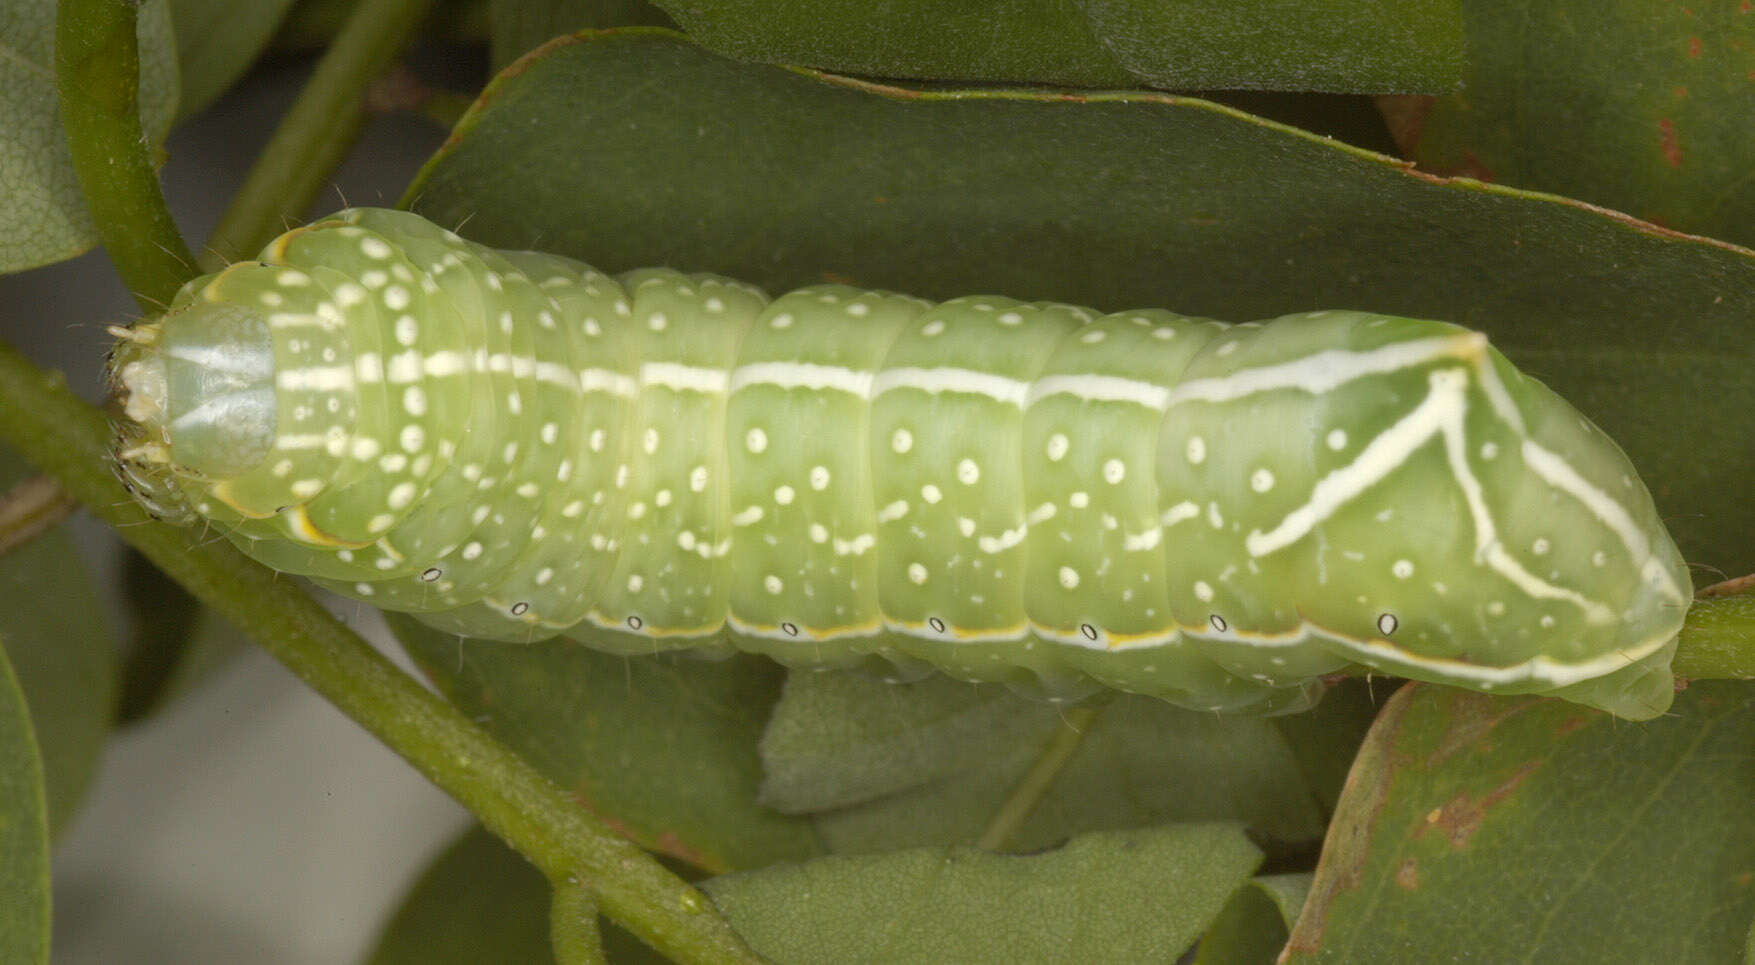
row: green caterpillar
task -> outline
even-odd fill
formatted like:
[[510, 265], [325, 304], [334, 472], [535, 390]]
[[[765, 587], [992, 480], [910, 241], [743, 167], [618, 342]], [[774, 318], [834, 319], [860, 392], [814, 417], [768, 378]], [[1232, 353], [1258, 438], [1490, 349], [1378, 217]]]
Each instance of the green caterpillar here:
[[1404, 676], [1497, 693], [1551, 692], [1634, 719], [1662, 713], [1673, 691], [1669, 663], [1691, 593], [1684, 564], [1623, 452], [1564, 401], [1514, 368], [1477, 333], [1444, 323], [1333, 310], [1234, 326], [1155, 310], [1104, 315], [1067, 305], [975, 296], [941, 303], [841, 286], [815, 286], [774, 298], [729, 279], [652, 268], [611, 278], [561, 256], [483, 248], [409, 213], [355, 208], [281, 236], [259, 258], [191, 282], [162, 317], [124, 332], [111, 366], [129, 418], [118, 447], [124, 479], [149, 508], [175, 521], [209, 520], [252, 557], [345, 594], [468, 636], [528, 642], [564, 633], [613, 652], [738, 648], [799, 665], [930, 667], [970, 679], [1021, 682], [1065, 697], [1098, 683], [1216, 712], [1284, 712], [1309, 706], [1326, 677], [1361, 665]]

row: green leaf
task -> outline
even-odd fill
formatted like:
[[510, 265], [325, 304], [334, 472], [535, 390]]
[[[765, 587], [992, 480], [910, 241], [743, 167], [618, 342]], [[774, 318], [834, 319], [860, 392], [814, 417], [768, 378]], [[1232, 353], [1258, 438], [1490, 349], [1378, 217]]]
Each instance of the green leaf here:
[[1264, 965], [1274, 962], [1283, 947], [1308, 893], [1312, 879], [1310, 874], [1282, 874], [1255, 878], [1235, 892], [1215, 922], [1202, 937], [1193, 965]]
[[[814, 812], [824, 837], [837, 852], [866, 852], [921, 845], [969, 844], [978, 837], [1054, 737], [1061, 711], [1047, 703], [1016, 696], [997, 686], [974, 686], [936, 677], [903, 686], [849, 673], [793, 674], [763, 741], [764, 801], [789, 812]], [[1281, 841], [1314, 840], [1322, 831], [1321, 817], [1288, 749], [1271, 722], [1250, 718], [1222, 718], [1181, 710], [1149, 697], [1119, 696], [1105, 706], [1009, 846], [1021, 851], [1047, 847], [1088, 831], [1134, 828], [1175, 821], [1236, 820]]]
[[664, 12], [645, 0], [495, 0], [489, 0], [490, 47], [491, 63], [496, 71], [502, 69], [527, 52], [556, 37], [582, 30], [626, 26], [668, 26], [671, 22]]
[[1636, 726], [1558, 700], [1495, 698], [1418, 684], [1403, 687], [1381, 713], [1343, 797], [1307, 903], [1289, 944], [1290, 961], [1431, 961], [1451, 959], [1461, 949], [1478, 961], [1726, 962], [1742, 953], [1755, 902], [1749, 880], [1755, 856], [1755, 691], [1744, 683], [1698, 683], [1679, 696], [1669, 716]]
[[242, 4], [233, 0], [169, 0], [171, 18], [176, 34], [181, 93], [178, 117], [188, 117], [200, 111], [224, 93], [256, 60], [266, 48], [293, 0], [254, 0]]
[[1261, 855], [1237, 827], [1224, 825], [1179, 826], [1085, 835], [1054, 851], [1028, 856], [997, 855], [968, 848], [927, 848], [868, 856], [839, 856], [708, 880], [702, 886], [755, 951], [779, 965], [807, 962], [1116, 963], [1172, 961], [1192, 943], [1258, 863]]
[[1755, 570], [1755, 500], [1733, 498], [1755, 474], [1755, 430], [1754, 252], [1673, 233], [1560, 198], [1417, 174], [1398, 162], [1196, 100], [1146, 93], [1064, 95], [1005, 91], [916, 91], [721, 60], [663, 32], [630, 29], [561, 42], [495, 81], [409, 190], [417, 210], [491, 245], [553, 249], [613, 271], [651, 263], [714, 271], [777, 289], [831, 278], [937, 298], [989, 291], [1118, 309], [1146, 305], [1238, 321], [1331, 306], [1450, 320], [1486, 331], [1513, 359], [1585, 411], [1630, 453], [1689, 560], [1733, 573]]
[[[93, 777], [114, 720], [117, 688], [117, 643], [106, 615], [108, 611], [66, 529], [55, 529], [0, 556], [0, 637], [30, 708], [45, 777], [49, 826], [53, 835], [59, 835], [78, 808]], [[0, 492], [28, 476], [33, 470], [9, 450], [0, 448]]]
[[[479, 826], [466, 831], [427, 867], [383, 932], [367, 965], [490, 965], [501, 962], [519, 965], [552, 965], [549, 929], [551, 886], [529, 862]], [[670, 962], [612, 923], [602, 922], [602, 938], [608, 961], [623, 965]]]
[[404, 615], [390, 614], [390, 622], [404, 646], [440, 690], [493, 735], [641, 845], [715, 872], [813, 856], [823, 850], [808, 820], [773, 813], [756, 802], [761, 773], [756, 743], [781, 683], [781, 671], [770, 662], [747, 656], [717, 663], [685, 656], [628, 658], [596, 652], [565, 638], [527, 646], [463, 639], [432, 630]]
[[1451, 90], [1464, 69], [1462, 17], [1457, 0], [1252, 0], [1224, 6], [1139, 0], [1019, 0], [974, 4], [957, 0], [657, 0], [688, 33], [712, 49], [740, 60], [801, 64], [868, 76], [1039, 83], [1096, 87], [1140, 85], [1170, 89], [1223, 88], [1365, 92]]
[[[4, 0], [0, 5], [0, 210], [7, 214], [0, 222], [0, 273], [9, 273], [70, 258], [96, 245], [99, 237], [88, 215], [59, 118], [53, 57], [55, 5], [41, 0]], [[141, 5], [138, 31], [142, 62], [140, 99], [143, 125], [157, 143], [168, 131], [178, 100], [176, 49], [166, 0], [146, 0]]]
[[4, 647], [0, 647], [0, 897], [0, 961], [47, 964], [50, 932], [50, 874], [44, 774], [24, 696], [15, 677]]
[[1674, 228], [1755, 246], [1755, 119], [1755, 14], [1744, 2], [1652, 3], [1641, 0], [1562, 0], [1531, 5], [1500, 0], [1468, 0], [1464, 7], [1471, 53], [1465, 91], [1436, 100], [1392, 98], [1384, 108], [1406, 152], [1427, 169], [1564, 194], [1620, 210]]
[[544, 876], [514, 851], [477, 826], [454, 841], [422, 873], [387, 926], [369, 960], [369, 965], [472, 965], [500, 962], [537, 964], [553, 962], [548, 939], [549, 885]]

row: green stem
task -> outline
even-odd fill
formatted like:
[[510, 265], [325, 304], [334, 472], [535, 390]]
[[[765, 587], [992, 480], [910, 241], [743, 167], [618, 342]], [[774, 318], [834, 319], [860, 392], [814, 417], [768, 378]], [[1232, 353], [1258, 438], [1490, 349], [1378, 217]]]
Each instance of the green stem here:
[[140, 119], [136, 3], [131, 0], [59, 0], [56, 15], [56, 65], [59, 106], [74, 165], [89, 210], [112, 261], [139, 304], [148, 312], [160, 311], [183, 283], [196, 274], [196, 262], [171, 217], [159, 186], [151, 148]]
[[1702, 679], [1755, 679], [1755, 592], [1745, 591], [1737, 595], [1704, 597], [1695, 600], [1690, 608], [1672, 667], [1678, 677], [1685, 680]]
[[668, 956], [688, 962], [752, 962], [757, 960], [703, 895], [611, 829], [520, 758], [493, 740], [455, 709], [408, 677], [290, 582], [246, 559], [228, 544], [149, 520], [109, 471], [109, 422], [102, 412], [75, 397], [59, 378], [43, 372], [9, 346], [0, 342], [0, 436], [41, 469], [56, 476], [75, 498], [115, 528], [119, 535], [204, 602], [251, 633], [272, 655], [474, 813], [489, 829], [525, 855], [553, 881], [577, 880], [590, 888], [603, 912]]
[[603, 965], [606, 959], [598, 923], [598, 910], [589, 889], [575, 881], [554, 881], [550, 928], [552, 948], [557, 965]]
[[1085, 706], [1068, 709], [1061, 715], [1061, 725], [1051, 742], [1017, 786], [978, 840], [977, 848], [997, 852], [1013, 837], [1050, 787], [1094, 723], [1102, 708]]
[[203, 263], [210, 269], [252, 255], [288, 225], [300, 219], [357, 137], [366, 115], [364, 94], [371, 83], [389, 69], [429, 7], [432, 0], [361, 0], [320, 61], [309, 81], [270, 139], [210, 239]]

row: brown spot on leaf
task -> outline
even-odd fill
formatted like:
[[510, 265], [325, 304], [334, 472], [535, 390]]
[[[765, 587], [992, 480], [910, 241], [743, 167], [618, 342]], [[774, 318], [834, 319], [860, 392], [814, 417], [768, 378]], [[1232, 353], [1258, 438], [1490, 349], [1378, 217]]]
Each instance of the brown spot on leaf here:
[[1477, 799], [1465, 791], [1427, 814], [1425, 824], [1415, 828], [1413, 837], [1422, 837], [1428, 829], [1433, 829], [1445, 836], [1455, 848], [1462, 848], [1496, 805], [1510, 796], [1527, 777], [1541, 766], [1541, 761], [1528, 761], [1505, 781]]
[[1673, 168], [1680, 168], [1682, 161], [1676, 126], [1673, 120], [1666, 118], [1658, 121], [1661, 138], [1661, 149], [1667, 164]]
[[1419, 880], [1417, 865], [1415, 859], [1410, 857], [1402, 861], [1395, 874], [1395, 882], [1401, 887], [1407, 890], [1414, 890], [1418, 888]]
[[1696, 58], [1700, 57], [1702, 48], [1702, 42], [1700, 36], [1690, 36], [1688, 42], [1688, 54], [1690, 58]]

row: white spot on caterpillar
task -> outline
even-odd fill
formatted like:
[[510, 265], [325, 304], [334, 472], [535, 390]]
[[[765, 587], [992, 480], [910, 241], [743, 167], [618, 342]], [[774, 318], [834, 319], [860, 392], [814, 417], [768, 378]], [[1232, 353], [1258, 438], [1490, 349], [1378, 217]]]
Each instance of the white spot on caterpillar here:
[[942, 500], [942, 492], [936, 485], [928, 483], [923, 486], [921, 490], [922, 497], [928, 504], [935, 504]]
[[976, 528], [976, 523], [972, 518], [966, 517], [959, 517], [957, 523], [959, 530], [965, 538], [973, 536]]
[[1009, 311], [999, 314], [996, 319], [1001, 325], [1012, 326], [1019, 325], [1023, 320], [1022, 315], [1016, 312]]
[[935, 319], [925, 324], [920, 331], [922, 335], [928, 337], [934, 337], [940, 335], [945, 331], [946, 325], [944, 321]]
[[1599, 550], [1594, 552], [1591, 557], [1591, 562], [1594, 567], [1603, 567], [1607, 561], [1607, 554], [1603, 551]]
[[647, 454], [655, 454], [659, 446], [660, 438], [658, 431], [654, 428], [648, 428], [643, 435], [642, 447]]
[[693, 551], [696, 547], [698, 538], [695, 532], [691, 530], [683, 530], [678, 533], [676, 539], [677, 543], [680, 548], [686, 551]]
[[1053, 517], [1057, 511], [1056, 505], [1051, 502], [1043, 502], [1029, 512], [1026, 517], [1027, 525], [1037, 525]]
[[627, 516], [629, 519], [636, 520], [643, 518], [646, 514], [647, 510], [647, 504], [643, 501], [635, 501], [627, 508]]
[[1204, 581], [1196, 581], [1193, 587], [1194, 595], [1202, 602], [1211, 602], [1214, 597], [1214, 592], [1210, 584]]
[[1408, 579], [1413, 575], [1414, 569], [1412, 562], [1406, 559], [1398, 559], [1392, 566], [1392, 572], [1395, 577], [1399, 579]]
[[1063, 566], [1059, 568], [1058, 575], [1059, 582], [1062, 587], [1069, 590], [1074, 589], [1079, 585], [1080, 579], [1078, 572], [1072, 568], [1067, 566]]
[[909, 565], [907, 571], [909, 580], [916, 585], [923, 585], [927, 580], [928, 574], [926, 567], [920, 563], [916, 562]]
[[322, 490], [324, 484], [321, 480], [313, 478], [295, 481], [289, 488], [292, 495], [300, 499], [308, 499]]
[[[861, 535], [850, 541], [835, 539], [833, 543], [834, 552], [838, 555], [861, 555], [875, 545], [875, 535], [868, 533]], [[856, 588], [857, 581], [853, 581], [852, 588]]]
[[1534, 555], [1544, 555], [1549, 551], [1550, 547], [1549, 541], [1544, 538], [1538, 538], [1533, 543], [1531, 548]]
[[662, 508], [668, 506], [672, 501], [672, 491], [668, 488], [657, 490], [654, 496], [654, 501], [655, 505]]
[[588, 437], [588, 446], [591, 452], [601, 452], [604, 446], [606, 439], [606, 433], [602, 428], [592, 429]]
[[736, 526], [748, 526], [760, 521], [764, 514], [762, 507], [755, 505], [751, 505], [731, 517], [731, 522]]
[[[384, 303], [391, 311], [401, 311], [407, 307], [411, 300], [411, 294], [407, 289], [397, 285], [393, 285], [386, 288], [382, 295]], [[413, 344], [411, 341], [404, 344]]]
[[1061, 433], [1055, 433], [1048, 438], [1045, 450], [1048, 459], [1053, 462], [1057, 462], [1063, 459], [1068, 453], [1070, 446], [1069, 438]]
[[1496, 458], [1498, 451], [1497, 443], [1487, 442], [1480, 447], [1480, 455], [1483, 460], [1491, 461]]
[[663, 331], [667, 327], [668, 319], [665, 313], [661, 312], [652, 312], [648, 318], [648, 327], [655, 332]]
[[1104, 463], [1102, 470], [1105, 481], [1113, 485], [1122, 482], [1126, 474], [1126, 465], [1121, 459], [1109, 459]]
[[825, 466], [819, 465], [812, 468], [810, 475], [810, 485], [813, 490], [821, 491], [827, 488], [831, 480], [831, 474]]
[[1207, 451], [1204, 439], [1200, 436], [1191, 436], [1187, 442], [1185, 452], [1188, 463], [1199, 465], [1205, 460]]
[[1080, 337], [1080, 341], [1085, 344], [1096, 344], [1102, 342], [1106, 337], [1106, 332], [1099, 329], [1084, 332]]
[[782, 485], [774, 491], [773, 497], [776, 503], [783, 506], [791, 504], [795, 496], [795, 490], [789, 485]]
[[1162, 514], [1161, 521], [1166, 527], [1187, 520], [1197, 518], [1200, 514], [1199, 506], [1190, 501], [1183, 501], [1174, 505]]
[[1326, 444], [1331, 450], [1338, 451], [1346, 447], [1348, 438], [1347, 434], [1344, 430], [1336, 428], [1330, 431], [1326, 437]]
[[392, 509], [401, 509], [407, 507], [413, 500], [417, 492], [417, 488], [413, 483], [404, 482], [398, 484], [391, 489], [387, 496], [387, 505]]
[[780, 577], [774, 574], [770, 574], [764, 577], [764, 587], [769, 594], [774, 595], [778, 595], [784, 590], [784, 584]]
[[957, 474], [959, 481], [965, 485], [973, 485], [980, 479], [980, 470], [978, 464], [972, 459], [965, 458], [958, 463]]
[[473, 560], [479, 558], [482, 554], [484, 549], [481, 543], [477, 541], [471, 541], [464, 546], [460, 552], [460, 556], [465, 560]]
[[709, 475], [706, 465], [698, 465], [690, 471], [689, 482], [691, 490], [698, 493], [704, 491], [707, 486]]
[[642, 574], [631, 574], [628, 579], [626, 585], [629, 592], [634, 593], [639, 593], [643, 588], [644, 582]]
[[539, 437], [544, 444], [554, 444], [558, 438], [558, 425], [552, 421], [543, 423], [539, 431]]
[[747, 432], [745, 441], [747, 450], [754, 454], [760, 454], [766, 450], [768, 442], [766, 434], [761, 428], [752, 428]]
[[781, 330], [789, 328], [795, 320], [792, 314], [783, 312], [776, 315], [769, 322], [771, 328]]
[[360, 245], [360, 250], [366, 257], [376, 260], [382, 260], [391, 257], [393, 251], [390, 245], [381, 239], [369, 235], [361, 238]]
[[898, 428], [891, 436], [891, 446], [893, 451], [899, 454], [909, 453], [913, 445], [913, 436], [907, 428]]
[[539, 586], [547, 585], [552, 579], [554, 575], [554, 570], [549, 567], [544, 567], [538, 571], [534, 578], [535, 584]]
[[828, 530], [822, 525], [818, 523], [812, 523], [809, 528], [808, 534], [811, 541], [818, 544], [826, 543], [829, 538]]
[[1068, 498], [1068, 503], [1071, 507], [1081, 509], [1088, 507], [1090, 501], [1088, 493], [1081, 491], [1075, 491], [1070, 494]]
[[418, 386], [409, 386], [404, 391], [402, 397], [402, 406], [409, 415], [418, 417], [424, 415], [427, 411], [427, 397], [424, 391]]
[[879, 510], [876, 518], [879, 523], [888, 522], [900, 519], [909, 512], [909, 504], [904, 500], [896, 500]]
[[1488, 615], [1496, 617], [1503, 616], [1506, 611], [1505, 604], [1501, 601], [1491, 601], [1486, 608]]
[[1254, 492], [1265, 493], [1273, 488], [1275, 480], [1271, 471], [1265, 468], [1259, 468], [1251, 474], [1251, 487]]
[[399, 442], [404, 451], [412, 453], [418, 451], [425, 446], [426, 436], [424, 429], [417, 425], [408, 425], [403, 428], [399, 434]]
[[1222, 528], [1224, 524], [1224, 519], [1217, 502], [1209, 502], [1207, 509], [1207, 517], [1210, 525], [1215, 529]]

